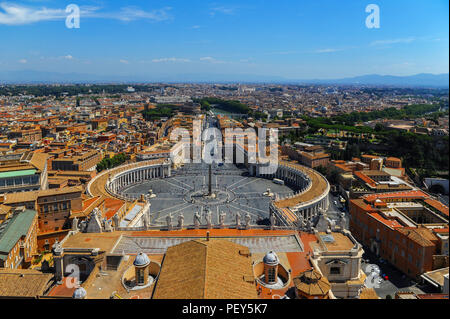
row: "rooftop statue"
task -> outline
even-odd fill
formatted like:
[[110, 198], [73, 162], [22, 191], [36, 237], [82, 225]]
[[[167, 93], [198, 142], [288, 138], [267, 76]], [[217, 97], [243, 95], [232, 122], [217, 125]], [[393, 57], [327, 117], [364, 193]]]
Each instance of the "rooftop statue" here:
[[201, 217], [198, 211], [194, 214], [193, 220], [195, 228], [198, 228], [200, 226], [201, 218]]
[[184, 220], [184, 216], [182, 212], [178, 217], [178, 223], [177, 227], [179, 228], [183, 228]]
[[248, 229], [250, 227], [251, 217], [249, 213], [247, 212], [245, 216], [245, 225]]
[[170, 213], [166, 216], [166, 220], [168, 228], [171, 229], [172, 225], [172, 214]]

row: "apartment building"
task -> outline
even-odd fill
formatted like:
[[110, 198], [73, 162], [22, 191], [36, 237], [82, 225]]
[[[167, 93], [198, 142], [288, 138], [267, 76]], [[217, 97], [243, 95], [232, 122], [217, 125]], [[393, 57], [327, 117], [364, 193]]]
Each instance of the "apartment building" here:
[[33, 255], [37, 252], [37, 247], [38, 219], [36, 210], [25, 209], [25, 207], [20, 207], [13, 210], [11, 215], [0, 226], [0, 268], [9, 268], [13, 269], [20, 268], [27, 268], [31, 263]]
[[408, 191], [402, 192], [364, 195], [362, 198], [350, 200], [350, 230], [357, 240], [369, 248], [373, 253], [389, 262], [410, 277], [417, 277], [426, 272], [434, 269], [439, 266], [434, 264], [437, 256], [448, 254], [448, 207], [441, 205], [437, 205], [436, 201], [421, 191]]

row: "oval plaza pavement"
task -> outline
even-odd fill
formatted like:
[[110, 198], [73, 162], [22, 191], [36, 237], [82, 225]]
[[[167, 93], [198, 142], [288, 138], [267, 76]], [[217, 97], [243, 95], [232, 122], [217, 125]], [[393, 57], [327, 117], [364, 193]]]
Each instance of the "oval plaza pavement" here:
[[[236, 215], [240, 214], [241, 221], [248, 212], [251, 218], [250, 224], [254, 225], [267, 218], [273, 213], [279, 226], [296, 227], [299, 220], [308, 221], [318, 214], [320, 209], [326, 210], [328, 206], [329, 183], [322, 175], [315, 171], [300, 165], [289, 162], [281, 161], [275, 174], [267, 175], [260, 173], [258, 167], [240, 168], [233, 164], [212, 165], [211, 182], [215, 194], [214, 198], [206, 198], [204, 194], [208, 188], [208, 165], [204, 163], [200, 164], [186, 164], [174, 171], [169, 162], [161, 160], [155, 160], [121, 166], [101, 173], [88, 184], [88, 193], [93, 196], [103, 196], [119, 198], [123, 200], [132, 201], [139, 199], [144, 195], [151, 204], [150, 223], [154, 226], [166, 226], [166, 217], [170, 214], [175, 223], [180, 214], [183, 214], [185, 225], [193, 225], [194, 213], [199, 212], [201, 219], [201, 224], [206, 223], [206, 210], [211, 211], [211, 224], [219, 224], [219, 214], [225, 213], [224, 225], [232, 225], [236, 223]], [[278, 178], [285, 181], [285, 185], [274, 184], [273, 178]], [[272, 197], [264, 195], [268, 188], [273, 195]], [[149, 197], [149, 191], [157, 196]]]
[[207, 189], [208, 177], [208, 164], [187, 164], [170, 177], [146, 181], [129, 187], [123, 190], [123, 194], [135, 196], [148, 193], [150, 188], [157, 197], [150, 199], [151, 207], [152, 225], [165, 225], [166, 216], [171, 213], [174, 219], [182, 212], [187, 225], [192, 223], [195, 212], [199, 212], [201, 216], [205, 209], [211, 210], [213, 224], [219, 223], [219, 213], [226, 213], [225, 224], [234, 224], [237, 212], [244, 220], [244, 215], [248, 212], [252, 219], [252, 225], [258, 221], [269, 217], [269, 208], [270, 198], [262, 194], [269, 188], [272, 192], [284, 195], [293, 194], [293, 190], [287, 186], [274, 184], [271, 180], [248, 176], [244, 176], [247, 170], [238, 168], [230, 163], [220, 167], [213, 164], [212, 175], [212, 188], [217, 194], [216, 199], [205, 198], [201, 195]]

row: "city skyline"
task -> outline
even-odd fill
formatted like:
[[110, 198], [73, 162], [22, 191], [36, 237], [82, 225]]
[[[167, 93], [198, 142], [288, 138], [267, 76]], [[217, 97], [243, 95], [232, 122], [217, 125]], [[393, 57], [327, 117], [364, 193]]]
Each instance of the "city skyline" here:
[[[79, 1], [72, 3], [80, 7], [80, 28], [66, 28], [66, 3], [59, 1], [0, 1], [0, 35], [4, 44], [0, 54], [0, 71], [7, 72], [30, 71], [39, 72], [76, 73], [107, 77], [134, 77], [155, 80], [181, 75], [214, 80], [220, 75], [244, 80], [250, 76], [285, 80], [336, 79], [373, 74], [404, 76], [422, 73], [448, 74], [448, 2], [402, 1], [352, 1], [336, 3], [328, 1], [319, 4], [302, 1], [286, 1], [281, 4], [270, 1], [257, 1], [248, 5], [237, 1], [191, 1], [187, 3], [179, 1], [154, 1], [150, 4], [132, 0], [126, 4], [115, 1]], [[372, 3], [378, 5], [380, 12], [380, 28], [370, 28], [365, 25], [368, 14], [365, 8]]]

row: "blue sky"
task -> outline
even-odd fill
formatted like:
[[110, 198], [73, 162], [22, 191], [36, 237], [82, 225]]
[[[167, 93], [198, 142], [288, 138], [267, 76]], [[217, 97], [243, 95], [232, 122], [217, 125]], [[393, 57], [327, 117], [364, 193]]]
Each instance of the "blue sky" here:
[[[32, 70], [67, 73], [72, 72], [108, 75], [227, 74], [246, 74], [283, 77], [290, 79], [315, 79], [338, 78], [368, 74], [410, 75], [420, 73], [449, 73], [449, 0], [366, 0], [282, 0], [212, 1], [204, 0], [70, 1], [45, 0], [9, 1], [0, 0], [0, 71], [21, 70]], [[65, 24], [66, 16], [65, 9], [71, 2], [81, 8], [80, 29], [68, 29]], [[367, 28], [365, 22], [368, 15], [365, 11], [366, 6], [373, 3], [380, 7], [380, 28]]]

